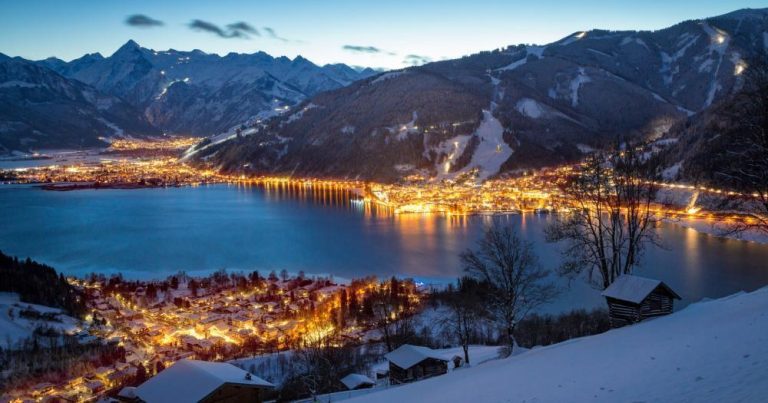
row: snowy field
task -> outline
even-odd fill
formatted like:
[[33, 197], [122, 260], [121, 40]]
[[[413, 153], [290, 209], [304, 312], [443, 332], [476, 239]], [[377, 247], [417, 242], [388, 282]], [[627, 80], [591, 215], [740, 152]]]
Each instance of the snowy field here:
[[[373, 388], [348, 391], [344, 391], [321, 395], [315, 397], [297, 401], [298, 402], [315, 402], [328, 403], [342, 401], [371, 394], [377, 394], [391, 389], [404, 387], [401, 385], [389, 385], [385, 378], [377, 382], [377, 386]], [[487, 346], [473, 345], [469, 347], [470, 359], [474, 365], [481, 364], [488, 361], [498, 359], [499, 346]], [[461, 347], [436, 349], [437, 355], [449, 361], [448, 372], [469, 370], [470, 367], [466, 366], [457, 368], [453, 368], [452, 358], [456, 356], [463, 357], [463, 351]], [[389, 366], [388, 362], [385, 360], [372, 366], [367, 374], [371, 379], [375, 379], [375, 372], [384, 372], [388, 370]], [[514, 354], [519, 354], [524, 353], [527, 349], [519, 348]]]
[[[71, 333], [79, 330], [78, 321], [74, 318], [61, 314], [61, 310], [40, 305], [26, 303], [20, 302], [18, 294], [14, 293], [0, 292], [0, 342], [2, 347], [14, 346], [19, 342], [32, 336], [34, 329], [38, 326], [42, 325], [51, 327], [67, 333]], [[31, 309], [41, 313], [46, 313], [50, 312], [58, 314], [57, 317], [61, 322], [55, 321], [30, 320], [19, 317], [19, 312], [25, 309]]]
[[476, 366], [405, 386], [385, 390], [350, 400], [365, 402], [606, 402], [765, 402], [768, 395], [768, 287], [749, 293], [740, 293], [720, 299], [695, 303], [674, 314], [598, 335], [576, 339], [546, 347], [533, 349], [523, 354], [502, 360], [492, 360]]

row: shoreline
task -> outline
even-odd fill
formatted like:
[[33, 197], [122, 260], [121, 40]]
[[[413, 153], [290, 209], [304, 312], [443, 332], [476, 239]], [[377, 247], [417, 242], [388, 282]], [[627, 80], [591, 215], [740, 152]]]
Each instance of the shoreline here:
[[704, 219], [690, 218], [677, 219], [663, 218], [662, 222], [675, 225], [698, 232], [699, 233], [723, 239], [746, 242], [762, 245], [768, 245], [768, 235], [764, 235], [753, 231], [749, 231], [738, 233], [728, 233], [727, 229], [722, 227], [723, 221], [709, 221]]
[[192, 185], [174, 184], [168, 184], [164, 183], [160, 184], [146, 183], [107, 183], [109, 184], [94, 183], [88, 182], [90, 183], [67, 183], [37, 184], [35, 186], [43, 190], [50, 191], [57, 191], [61, 192], [81, 190], [115, 189], [131, 190], [132, 189], [165, 188], [173, 187], [178, 188]]

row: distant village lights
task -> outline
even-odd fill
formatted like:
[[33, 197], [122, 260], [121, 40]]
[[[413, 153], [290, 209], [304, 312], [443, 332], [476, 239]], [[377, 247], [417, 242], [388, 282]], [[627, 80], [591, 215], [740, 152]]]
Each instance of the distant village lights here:
[[745, 62], [744, 61], [740, 61], [736, 63], [734, 70], [734, 75], [737, 76], [741, 75], [745, 70], [747, 66]]

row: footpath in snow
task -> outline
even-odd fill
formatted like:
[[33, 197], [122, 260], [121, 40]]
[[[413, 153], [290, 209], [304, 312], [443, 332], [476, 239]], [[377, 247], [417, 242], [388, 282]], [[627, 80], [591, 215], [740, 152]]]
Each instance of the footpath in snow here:
[[350, 401], [375, 402], [629, 402], [765, 402], [768, 395], [768, 287], [749, 293], [740, 293], [720, 299], [695, 303], [674, 314], [593, 336], [576, 339], [546, 347], [533, 349], [523, 354], [506, 359], [493, 361], [416, 383], [369, 394]]

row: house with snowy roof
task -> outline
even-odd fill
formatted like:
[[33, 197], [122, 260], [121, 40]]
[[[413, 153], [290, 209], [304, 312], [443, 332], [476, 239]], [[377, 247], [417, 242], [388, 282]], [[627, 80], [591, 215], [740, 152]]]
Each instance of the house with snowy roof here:
[[427, 347], [405, 344], [384, 356], [389, 362], [389, 371], [390, 383], [395, 384], [411, 382], [447, 373], [448, 369], [448, 360], [443, 357], [437, 352]]
[[177, 362], [140, 385], [132, 392], [138, 401], [147, 403], [174, 402], [184, 403], [201, 402], [261, 402], [265, 391], [274, 388], [272, 384], [248, 372], [228, 363], [210, 362], [184, 359]]
[[369, 388], [375, 386], [375, 382], [367, 376], [362, 374], [351, 373], [341, 379], [340, 382], [349, 390], [355, 390]]
[[682, 298], [662, 281], [631, 275], [622, 275], [601, 293], [606, 299], [609, 309], [609, 314], [612, 327], [619, 327], [639, 322], [648, 318], [666, 315], [672, 313], [674, 300]]

